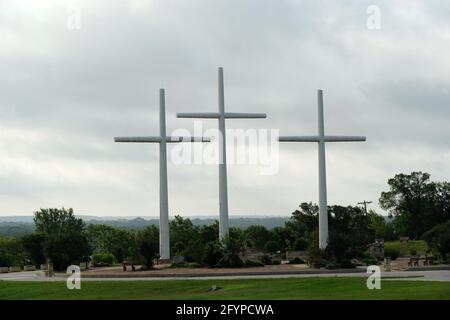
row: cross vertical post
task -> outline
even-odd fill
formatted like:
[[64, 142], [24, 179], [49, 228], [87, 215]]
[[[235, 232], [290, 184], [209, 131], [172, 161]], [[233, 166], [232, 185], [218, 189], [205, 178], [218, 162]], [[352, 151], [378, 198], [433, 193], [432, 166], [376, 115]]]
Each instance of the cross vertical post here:
[[327, 197], [326, 174], [326, 165], [325, 142], [342, 142], [363, 141], [367, 141], [365, 136], [325, 136], [324, 123], [323, 98], [323, 91], [318, 89], [318, 136], [281, 136], [277, 139], [281, 142], [318, 142], [318, 167], [319, 189], [319, 249], [325, 249], [328, 244], [328, 216]]
[[166, 130], [165, 107], [165, 94], [164, 89], [160, 89], [159, 94], [159, 106], [160, 108], [159, 121], [161, 142], [159, 143], [160, 159], [160, 164], [159, 168], [160, 172], [160, 188], [159, 192], [160, 202], [160, 216], [159, 223], [160, 239], [159, 243], [161, 259], [170, 259], [170, 248], [169, 225], [168, 195], [167, 160], [167, 139]]
[[159, 228], [159, 238], [160, 242], [159, 249], [160, 260], [166, 261], [170, 259], [170, 245], [169, 222], [168, 194], [167, 155], [167, 143], [186, 142], [210, 142], [210, 138], [196, 137], [179, 137], [167, 136], [166, 132], [165, 101], [165, 89], [159, 89], [159, 126], [160, 136], [130, 137], [115, 137], [114, 142], [120, 142], [155, 143], [159, 143], [159, 180], [160, 185], [159, 192], [160, 207]]
[[319, 192], [319, 247], [324, 249], [327, 245], [328, 237], [328, 224], [327, 201], [326, 174], [326, 163], [325, 146], [324, 135], [325, 137], [324, 128], [323, 96], [322, 90], [318, 90], [318, 130], [319, 134], [318, 151], [318, 158]]
[[223, 69], [221, 66], [218, 70], [218, 113], [178, 113], [177, 118], [190, 118], [213, 119], [218, 119], [218, 128], [221, 136], [219, 139], [219, 214], [219, 239], [222, 240], [228, 235], [229, 225], [228, 204], [227, 181], [227, 171], [226, 148], [226, 132], [225, 119], [259, 119], [268, 117], [265, 113], [231, 113], [225, 112], [224, 91]]
[[224, 92], [223, 69], [220, 67], [218, 73], [219, 113], [218, 125], [220, 134], [219, 141], [219, 213], [220, 211], [219, 220], [219, 238], [221, 239], [225, 237], [228, 233], [229, 228], [228, 205], [227, 178], [227, 170], [226, 147], [225, 111]]

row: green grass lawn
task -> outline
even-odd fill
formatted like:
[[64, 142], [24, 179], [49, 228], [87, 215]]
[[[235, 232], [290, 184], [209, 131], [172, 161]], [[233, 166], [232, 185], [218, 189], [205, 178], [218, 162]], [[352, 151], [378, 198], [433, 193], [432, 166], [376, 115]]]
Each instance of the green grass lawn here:
[[385, 245], [385, 249], [388, 248], [396, 249], [400, 251], [400, 256], [409, 256], [411, 255], [410, 251], [413, 249], [417, 251], [417, 254], [424, 256], [426, 252], [429, 248], [427, 244], [424, 240], [411, 240], [407, 242], [400, 243], [400, 241], [393, 241], [385, 242], [384, 247]]
[[[147, 281], [84, 281], [81, 285], [81, 290], [67, 290], [65, 282], [24, 282], [0, 281], [0, 299], [187, 299], [319, 299], [443, 299], [450, 300], [450, 282], [398, 281], [382, 281], [380, 290], [368, 290], [366, 286], [366, 278], [284, 278], [282, 279], [252, 279], [230, 280], [169, 280]], [[212, 293], [207, 290], [213, 285], [217, 285], [220, 289]]]

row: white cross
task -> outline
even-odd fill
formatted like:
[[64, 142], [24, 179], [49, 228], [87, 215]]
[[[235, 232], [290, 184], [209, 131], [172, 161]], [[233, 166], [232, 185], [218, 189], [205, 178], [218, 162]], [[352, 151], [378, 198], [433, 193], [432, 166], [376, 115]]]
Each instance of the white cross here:
[[165, 260], [170, 259], [170, 248], [169, 225], [168, 200], [167, 166], [167, 156], [166, 143], [185, 142], [209, 142], [210, 138], [196, 137], [174, 137], [166, 135], [165, 104], [165, 93], [164, 89], [160, 89], [159, 94], [159, 104], [160, 108], [159, 113], [160, 136], [130, 137], [114, 137], [115, 142], [127, 142], [150, 143], [159, 143], [159, 169], [160, 189], [159, 193], [160, 199], [160, 213], [159, 226], [160, 236], [160, 259]]
[[229, 225], [228, 214], [228, 204], [227, 181], [226, 147], [226, 140], [225, 119], [248, 119], [265, 118], [268, 116], [263, 113], [231, 113], [225, 112], [224, 91], [223, 68], [218, 68], [218, 78], [219, 108], [218, 112], [206, 113], [178, 113], [177, 118], [191, 118], [214, 119], [218, 119], [218, 125], [220, 134], [219, 145], [219, 203], [220, 207], [219, 224], [219, 238], [222, 239], [228, 234]]
[[366, 141], [366, 136], [326, 136], [324, 132], [323, 91], [318, 89], [318, 136], [279, 136], [279, 142], [318, 142], [319, 181], [319, 248], [324, 249], [327, 247], [328, 239], [328, 226], [327, 203], [326, 174], [325, 151], [325, 142], [341, 142], [362, 141]]

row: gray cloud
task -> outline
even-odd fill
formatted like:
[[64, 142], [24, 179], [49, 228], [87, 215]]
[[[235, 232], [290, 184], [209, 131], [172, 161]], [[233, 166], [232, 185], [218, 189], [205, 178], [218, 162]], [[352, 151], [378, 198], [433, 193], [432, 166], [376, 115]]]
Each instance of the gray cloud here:
[[[346, 1], [345, 5], [335, 1], [261, 0], [177, 1], [162, 0], [106, 1], [60, 1], [44, 0], [25, 4], [9, 0], [0, 4], [0, 151], [0, 215], [25, 214], [44, 206], [73, 206], [78, 213], [104, 215], [158, 215], [158, 147], [154, 145], [115, 145], [112, 138], [119, 135], [155, 135], [158, 131], [158, 88], [166, 87], [168, 132], [180, 128], [193, 129], [193, 120], [175, 119], [176, 112], [217, 110], [217, 66], [225, 67], [226, 108], [230, 111], [268, 112], [268, 120], [235, 120], [228, 122], [228, 128], [277, 128], [285, 135], [312, 135], [316, 133], [316, 89], [324, 88], [326, 133], [368, 135], [366, 144], [327, 144], [328, 191], [330, 203], [353, 204], [364, 199], [377, 200], [389, 177], [397, 173], [423, 169], [439, 180], [449, 180], [450, 92], [450, 33], [448, 23], [449, 4], [444, 1]], [[314, 144], [281, 144], [280, 149], [280, 170], [275, 176], [260, 176], [259, 166], [229, 166], [229, 197], [231, 214], [288, 214], [302, 201], [317, 201], [317, 150]], [[169, 170], [170, 214], [215, 214], [218, 210], [217, 167], [212, 165], [170, 166]], [[366, 29], [367, 5], [380, 5], [382, 16], [381, 30], [375, 31]], [[69, 31], [66, 27], [68, 4], [81, 6], [81, 30]], [[204, 121], [205, 128], [215, 128], [215, 121]]]

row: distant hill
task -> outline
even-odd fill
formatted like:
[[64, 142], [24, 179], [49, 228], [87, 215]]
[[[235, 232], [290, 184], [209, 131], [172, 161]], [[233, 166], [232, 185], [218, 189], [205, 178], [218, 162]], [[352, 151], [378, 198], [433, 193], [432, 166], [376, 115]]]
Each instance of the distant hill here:
[[[138, 217], [123, 218], [86, 216], [77, 216], [84, 220], [88, 224], [102, 224], [114, 227], [118, 227], [137, 230], [142, 229], [150, 225], [159, 225], [159, 219], [155, 218], [146, 219]], [[5, 217], [0, 217], [0, 236], [20, 236], [34, 232], [34, 224], [32, 216], [7, 216]], [[279, 226], [284, 226], [285, 222], [290, 218], [286, 217], [269, 217], [256, 216], [252, 217], [240, 217], [230, 218], [230, 226], [244, 229], [251, 225], [261, 225], [269, 229]], [[194, 225], [206, 225], [213, 224], [216, 219], [209, 217], [204, 218], [196, 217], [191, 218], [191, 220]]]
[[33, 233], [34, 231], [34, 223], [26, 222], [0, 222], [0, 236], [10, 237], [13, 236], [21, 236], [27, 234]]

